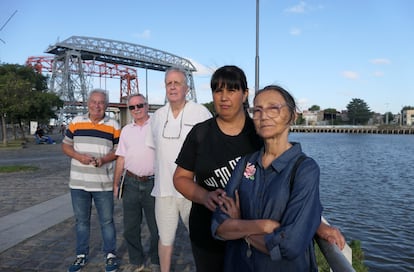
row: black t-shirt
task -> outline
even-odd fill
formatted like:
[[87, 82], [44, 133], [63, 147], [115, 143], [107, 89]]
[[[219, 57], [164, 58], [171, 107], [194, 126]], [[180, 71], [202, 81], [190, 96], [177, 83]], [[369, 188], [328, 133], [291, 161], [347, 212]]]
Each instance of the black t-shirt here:
[[[187, 170], [194, 172], [197, 184], [210, 191], [225, 187], [237, 163], [242, 156], [253, 152], [261, 148], [264, 143], [256, 133], [252, 119], [246, 115], [246, 121], [243, 129], [239, 135], [231, 136], [224, 134], [219, 128], [215, 117], [194, 126], [186, 138], [181, 150], [176, 161], [177, 165]], [[224, 243], [214, 239], [211, 235], [211, 222], [212, 212], [203, 205], [199, 204], [193, 202], [189, 220], [191, 241], [200, 247], [210, 250], [215, 250], [224, 249]]]

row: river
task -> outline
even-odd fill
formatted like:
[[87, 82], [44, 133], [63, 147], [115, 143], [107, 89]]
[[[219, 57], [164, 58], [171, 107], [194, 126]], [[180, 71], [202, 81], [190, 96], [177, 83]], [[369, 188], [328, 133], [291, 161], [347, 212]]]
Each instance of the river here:
[[323, 214], [331, 224], [340, 228], [349, 243], [352, 240], [360, 240], [365, 256], [365, 263], [371, 272], [394, 271], [414, 271], [414, 136], [410, 135], [345, 134], [325, 133], [290, 133], [290, 141], [301, 142], [303, 151], [317, 161], [321, 169], [320, 194], [324, 210]]

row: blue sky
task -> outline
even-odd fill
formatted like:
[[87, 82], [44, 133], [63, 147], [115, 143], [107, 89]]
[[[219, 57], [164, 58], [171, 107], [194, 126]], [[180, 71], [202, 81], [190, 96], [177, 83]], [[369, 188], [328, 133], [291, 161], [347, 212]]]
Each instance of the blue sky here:
[[[260, 87], [276, 83], [289, 90], [297, 101], [301, 110], [305, 110], [314, 105], [319, 105], [321, 109], [330, 108], [344, 110], [353, 97], [363, 99], [373, 111], [382, 113], [389, 111], [396, 113], [404, 106], [414, 106], [414, 0], [380, 0], [316, 1], [260, 0], [260, 24], [259, 25]], [[44, 56], [48, 46], [76, 35], [118, 40], [151, 47], [189, 59], [199, 70], [194, 76], [198, 102], [204, 103], [212, 101], [209, 83], [212, 72], [220, 66], [231, 64], [238, 65], [246, 72], [251, 93], [254, 94], [255, 76], [256, 33], [256, 0], [165, 1], [159, 0], [143, 1], [135, 0], [113, 1], [72, 0], [64, 2], [45, 0], [38, 1], [26, 0], [1, 0], [0, 5], [0, 25], [4, 24], [13, 13], [17, 12], [0, 32], [0, 62], [24, 64], [29, 56]], [[148, 85], [149, 103], [160, 103], [164, 102], [163, 72], [148, 71], [148, 82], [145, 81], [145, 70], [138, 69], [140, 93], [145, 91]], [[112, 102], [119, 102], [119, 81], [111, 80], [98, 82], [100, 86], [110, 90]]]

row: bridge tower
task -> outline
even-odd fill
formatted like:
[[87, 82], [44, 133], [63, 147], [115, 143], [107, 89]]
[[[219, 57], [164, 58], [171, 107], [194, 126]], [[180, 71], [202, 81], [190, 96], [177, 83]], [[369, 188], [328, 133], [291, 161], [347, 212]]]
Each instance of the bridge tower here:
[[[61, 42], [58, 42], [54, 45], [49, 46], [45, 53], [55, 54], [55, 58], [50, 85], [52, 90], [65, 98], [65, 101], [82, 102], [86, 102], [88, 87], [85, 78], [85, 74], [81, 63], [86, 60], [94, 62], [96, 61], [108, 64], [116, 65], [120, 65], [160, 71], [164, 71], [173, 66], [182, 68], [186, 71], [189, 79], [188, 83], [190, 90], [187, 98], [196, 102], [196, 96], [193, 75], [191, 74], [197, 70], [190, 61], [172, 54], [159, 50], [131, 43], [91, 37], [73, 36]], [[128, 73], [120, 78], [128, 79]], [[129, 93], [120, 96], [120, 100], [129, 94]]]
[[[70, 119], [75, 115], [86, 111], [86, 103], [88, 92], [92, 87], [92, 83], [89, 76], [93, 74], [108, 77], [119, 76], [121, 80], [120, 89], [120, 103], [125, 103], [125, 98], [132, 93], [139, 93], [136, 72], [132, 67], [160, 71], [164, 71], [171, 67], [179, 67], [187, 72], [189, 89], [187, 99], [197, 102], [193, 74], [196, 70], [193, 64], [186, 59], [167, 52], [135, 44], [124, 42], [92, 37], [72, 36], [65, 40], [49, 46], [45, 52], [54, 55], [53, 60], [46, 60], [48, 70], [52, 73], [49, 84], [51, 91], [57, 93], [65, 103], [65, 106], [61, 112], [59, 118]], [[39, 60], [29, 59], [27, 62], [40, 71], [46, 67]]]
[[65, 102], [64, 107], [58, 114], [58, 123], [67, 122], [76, 115], [86, 112], [86, 106], [84, 102], [87, 98], [87, 93], [92, 87], [91, 81], [92, 77], [107, 78], [120, 78], [120, 88], [119, 103], [125, 103], [125, 97], [133, 93], [138, 93], [138, 79], [136, 69], [116, 64], [112, 64], [95, 61], [82, 60], [79, 56], [79, 52], [66, 51], [64, 56], [42, 56], [36, 57], [34, 56], [27, 58], [26, 65], [33, 67], [38, 72], [52, 73], [49, 82], [49, 88], [52, 90]]

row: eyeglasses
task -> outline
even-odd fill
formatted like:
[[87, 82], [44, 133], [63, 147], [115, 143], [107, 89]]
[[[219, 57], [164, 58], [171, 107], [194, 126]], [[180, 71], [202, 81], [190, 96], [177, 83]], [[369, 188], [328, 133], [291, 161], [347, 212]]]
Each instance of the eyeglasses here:
[[147, 103], [139, 103], [141, 104], [132, 105], [128, 106], [129, 111], [130, 110], [133, 110], [137, 108], [138, 109], [140, 109], [144, 107]]
[[168, 135], [168, 128], [166, 134], [166, 129], [169, 119], [169, 117], [170, 107], [167, 112], [167, 118], [164, 124], [163, 130], [162, 133], [162, 137], [166, 139], [179, 139], [181, 135], [182, 128], [182, 124], [184, 113], [184, 107], [181, 113], [180, 124], [180, 128], [178, 134], [178, 136], [172, 136]]
[[287, 106], [287, 104], [275, 104], [277, 105], [273, 105], [266, 108], [256, 107], [253, 108], [253, 119], [255, 120], [259, 119], [263, 116], [263, 112], [265, 112], [268, 117], [271, 118], [275, 118], [279, 116], [280, 114], [280, 110], [285, 106]]

